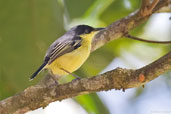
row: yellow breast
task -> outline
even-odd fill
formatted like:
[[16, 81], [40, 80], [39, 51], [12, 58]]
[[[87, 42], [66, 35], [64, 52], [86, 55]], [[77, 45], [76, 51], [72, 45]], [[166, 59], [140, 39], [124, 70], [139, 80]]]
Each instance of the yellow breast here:
[[95, 33], [90, 34], [81, 36], [83, 41], [82, 42], [81, 46], [75, 50], [62, 56], [58, 58], [53, 62], [49, 65], [48, 64], [45, 68], [49, 69], [54, 75], [62, 76], [63, 75], [67, 75], [69, 74], [65, 71], [61, 69], [64, 69], [71, 73], [78, 69], [86, 60], [88, 57], [90, 53], [91, 45], [92, 38], [94, 37]]

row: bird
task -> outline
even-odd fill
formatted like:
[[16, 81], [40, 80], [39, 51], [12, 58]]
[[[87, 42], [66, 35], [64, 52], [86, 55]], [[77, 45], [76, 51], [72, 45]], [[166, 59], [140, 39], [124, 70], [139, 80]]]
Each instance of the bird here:
[[71, 74], [82, 66], [82, 64], [86, 61], [90, 54], [91, 48], [91, 44], [94, 36], [98, 33], [104, 29], [105, 28], [94, 28], [88, 25], [78, 25], [71, 28], [71, 29], [62, 36], [53, 42], [49, 47], [45, 55], [43, 63], [35, 72], [31, 75], [30, 80], [32, 80], [43, 70], [47, 69], [51, 75], [52, 76], [63, 76]]

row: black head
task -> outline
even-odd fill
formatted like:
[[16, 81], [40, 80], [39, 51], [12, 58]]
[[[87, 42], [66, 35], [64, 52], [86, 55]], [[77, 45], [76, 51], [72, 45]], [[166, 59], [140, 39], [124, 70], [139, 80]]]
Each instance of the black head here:
[[71, 28], [69, 32], [68, 30], [69, 33], [74, 33], [75, 35], [79, 35], [88, 34], [92, 32], [93, 31], [100, 31], [106, 29], [104, 28], [94, 28], [90, 26], [86, 25], [78, 25], [76, 26]]
[[77, 35], [88, 34], [95, 30], [93, 27], [86, 25], [79, 25], [77, 26], [72, 28], [72, 29], [75, 33]]

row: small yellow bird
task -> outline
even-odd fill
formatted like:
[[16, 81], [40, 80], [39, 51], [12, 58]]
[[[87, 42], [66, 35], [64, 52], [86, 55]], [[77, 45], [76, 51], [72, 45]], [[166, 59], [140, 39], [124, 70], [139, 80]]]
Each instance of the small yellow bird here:
[[95, 35], [100, 31], [104, 29], [105, 28], [94, 28], [90, 26], [86, 25], [79, 25], [72, 28], [66, 33], [51, 44], [46, 53], [45, 57], [44, 62], [39, 68], [30, 78], [31, 80], [35, 77], [36, 77], [38, 73], [44, 69], [48, 69], [48, 70], [51, 74], [52, 75], [57, 76], [61, 76], [70, 74], [75, 71], [85, 62], [88, 57], [90, 53], [92, 40]]

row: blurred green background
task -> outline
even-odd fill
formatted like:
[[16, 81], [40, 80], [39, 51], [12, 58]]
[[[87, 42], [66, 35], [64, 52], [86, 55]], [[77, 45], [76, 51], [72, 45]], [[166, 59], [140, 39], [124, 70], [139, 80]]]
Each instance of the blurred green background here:
[[[23, 90], [29, 86], [38, 83], [45, 74], [45, 72], [40, 73], [40, 74], [36, 79], [31, 82], [29, 80], [30, 75], [37, 69], [42, 62], [45, 53], [49, 45], [57, 38], [64, 34], [66, 30], [75, 25], [82, 24], [88, 24], [95, 27], [104, 27], [138, 9], [140, 6], [141, 0], [64, 0], [0, 0], [0, 54], [1, 52], [0, 61], [0, 100], [1, 100]], [[107, 44], [101, 48], [91, 54], [90, 58], [87, 61], [76, 73], [78, 75], [82, 77], [91, 76], [95, 75], [102, 71], [105, 67], [109, 65], [115, 57], [120, 57], [124, 51], [128, 52], [133, 53], [141, 58], [145, 61], [154, 60], [158, 58], [170, 50], [170, 45], [160, 45], [150, 44], [124, 39], [118, 39], [120, 40], [113, 41]], [[108, 108], [104, 104], [101, 100], [97, 94], [93, 94], [76, 97], [75, 99], [78, 103], [82, 105], [85, 110], [90, 113], [97, 114], [108, 114], [109, 112]], [[130, 32], [134, 35], [139, 35], [144, 33], [145, 27], [148, 21]], [[158, 53], [150, 56], [143, 52], [145, 48], [149, 53], [153, 52]], [[69, 81], [73, 78], [69, 76], [65, 78]], [[132, 47], [139, 44], [139, 48]], [[139, 95], [139, 90], [137, 90], [137, 95]], [[144, 37], [147, 35], [143, 35]]]

